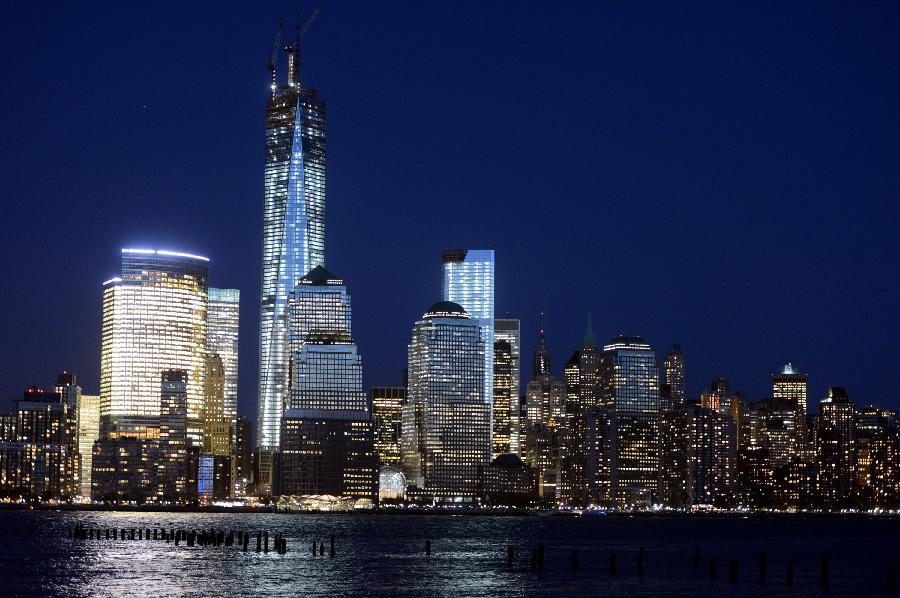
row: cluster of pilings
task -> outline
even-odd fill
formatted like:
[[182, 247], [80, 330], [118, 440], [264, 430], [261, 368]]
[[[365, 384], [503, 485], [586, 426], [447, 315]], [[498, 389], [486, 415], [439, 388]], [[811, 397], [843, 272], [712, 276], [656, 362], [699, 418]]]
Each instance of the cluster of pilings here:
[[[820, 575], [820, 586], [824, 589], [830, 588], [830, 554], [824, 551], [821, 556]], [[531, 569], [540, 570], [544, 569], [545, 546], [540, 542], [537, 547], [531, 551]], [[768, 574], [768, 555], [765, 551], [759, 554], [758, 565], [758, 584], [767, 584]], [[794, 585], [794, 559], [788, 559], [785, 564], [784, 582], [789, 586]], [[635, 572], [638, 577], [642, 577], [644, 573], [645, 553], [645, 547], [640, 547], [637, 554]], [[733, 559], [728, 562], [728, 582], [733, 583], [738, 583], [738, 560]], [[887, 573], [886, 584], [887, 589], [892, 590], [896, 589], [897, 575], [895, 567], [890, 566]], [[515, 549], [513, 545], [507, 545], [505, 553], [505, 563], [507, 568], [512, 568], [515, 560]], [[617, 555], [613, 553], [609, 555], [608, 575], [614, 578], [617, 574]], [[709, 560], [709, 581], [714, 583], [717, 579], [717, 562], [715, 558]], [[579, 554], [576, 550], [571, 553], [570, 568], [575, 572], [579, 567]], [[695, 545], [693, 551], [693, 566], [699, 569], [701, 562], [699, 545]], [[431, 543], [429, 539], [426, 543], [426, 555], [431, 553]]]
[[[87, 528], [80, 523], [74, 527], [68, 529], [68, 538], [76, 540], [94, 540], [98, 541], [109, 540], [149, 540], [164, 541], [177, 547], [183, 544], [188, 547], [226, 547], [235, 546], [247, 553], [252, 534], [244, 531], [224, 530], [195, 530], [157, 528]], [[257, 531], [255, 552], [269, 553], [269, 531]], [[273, 537], [273, 550], [279, 554], [287, 554], [287, 540], [282, 534], [276, 533]], [[334, 554], [334, 543], [332, 535], [332, 557]]]

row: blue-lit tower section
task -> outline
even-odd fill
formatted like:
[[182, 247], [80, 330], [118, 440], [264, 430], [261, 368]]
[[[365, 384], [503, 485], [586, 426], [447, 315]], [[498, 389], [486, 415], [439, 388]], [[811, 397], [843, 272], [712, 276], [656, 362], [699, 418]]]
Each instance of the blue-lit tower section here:
[[[325, 189], [325, 105], [314, 89], [302, 89], [299, 81], [297, 45], [283, 48], [288, 55], [288, 75], [286, 83], [278, 83], [273, 64], [271, 90], [267, 108], [264, 189], [263, 241], [257, 445], [262, 449], [273, 450], [279, 446], [280, 420], [288, 398], [290, 350], [288, 323], [288, 295], [300, 279], [317, 266], [324, 265]], [[263, 461], [261, 470], [267, 469]]]
[[[442, 300], [453, 302], [462, 306], [471, 318], [477, 322], [480, 328], [484, 346], [492, 350], [484, 350], [484, 372], [493, 372], [494, 318], [494, 279], [495, 263], [493, 250], [444, 250], [442, 257], [443, 270], [442, 291]], [[493, 395], [493, 376], [484, 375], [484, 401], [491, 403]]]

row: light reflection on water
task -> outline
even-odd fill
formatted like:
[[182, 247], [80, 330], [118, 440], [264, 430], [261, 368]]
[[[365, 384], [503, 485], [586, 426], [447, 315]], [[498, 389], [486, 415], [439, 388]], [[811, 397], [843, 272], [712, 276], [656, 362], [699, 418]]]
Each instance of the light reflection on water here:
[[[469, 517], [390, 515], [340, 515], [6, 512], [0, 512], [0, 587], [2, 596], [190, 596], [405, 595], [409, 596], [574, 595], [770, 595], [814, 595], [819, 593], [820, 556], [823, 550], [831, 553], [830, 594], [878, 592], [885, 586], [888, 567], [900, 565], [897, 541], [900, 524], [897, 520], [853, 518], [669, 518]], [[66, 531], [78, 522], [89, 528], [164, 528], [251, 531], [248, 553], [237, 547], [189, 547], [159, 540], [69, 540]], [[255, 532], [270, 531], [270, 553], [255, 553]], [[545, 569], [531, 570], [531, 550], [545, 543]], [[758, 555], [764, 550], [768, 555], [767, 582], [759, 585]], [[792, 589], [785, 584], [785, 567], [788, 558], [795, 559], [795, 582]], [[287, 555], [276, 554], [272, 541], [277, 532], [287, 537]], [[638, 547], [647, 548], [643, 578], [635, 574]], [[728, 583], [728, 561], [739, 560], [739, 581]], [[505, 567], [506, 545], [515, 545], [515, 566]], [[325, 545], [325, 557], [311, 556], [313, 540]], [[692, 560], [694, 542], [701, 546], [701, 564], [694, 568]], [[609, 554], [617, 554], [617, 576], [609, 577]], [[336, 535], [336, 558], [328, 558], [329, 536]], [[709, 581], [709, 561], [717, 559], [717, 581]], [[432, 556], [424, 556], [424, 540], [432, 539]], [[579, 552], [579, 570], [571, 569], [571, 554]]]

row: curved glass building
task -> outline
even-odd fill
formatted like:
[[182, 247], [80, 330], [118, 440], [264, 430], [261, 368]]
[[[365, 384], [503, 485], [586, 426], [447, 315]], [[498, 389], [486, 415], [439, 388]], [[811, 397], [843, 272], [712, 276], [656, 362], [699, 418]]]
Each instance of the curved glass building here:
[[188, 434], [196, 444], [202, 441], [202, 413], [205, 379], [204, 368], [207, 334], [208, 257], [163, 250], [122, 248], [122, 275], [104, 282], [103, 297], [100, 407], [102, 437], [114, 439], [125, 436], [157, 438], [160, 414], [160, 381], [163, 370], [186, 370]]

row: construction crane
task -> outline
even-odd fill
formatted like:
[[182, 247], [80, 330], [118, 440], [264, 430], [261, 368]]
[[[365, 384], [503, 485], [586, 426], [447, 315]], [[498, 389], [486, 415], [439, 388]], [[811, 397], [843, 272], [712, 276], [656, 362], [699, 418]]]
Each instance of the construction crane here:
[[326, 4], [328, 0], [321, 0], [304, 23], [301, 19], [300, 10], [298, 1], [296, 28], [296, 38], [293, 46], [289, 44], [281, 45], [283, 32], [283, 19], [280, 19], [272, 51], [267, 64], [271, 77], [272, 92], [274, 92], [277, 86], [276, 71], [279, 51], [288, 55], [289, 65], [288, 82], [293, 85], [299, 85], [299, 50], [303, 37]]
[[280, 47], [283, 30], [283, 19], [279, 19], [279, 23], [272, 51], [269, 58], [267, 67], [270, 73], [272, 90], [274, 92], [276, 85], [276, 69], [279, 46]]

